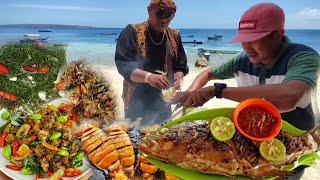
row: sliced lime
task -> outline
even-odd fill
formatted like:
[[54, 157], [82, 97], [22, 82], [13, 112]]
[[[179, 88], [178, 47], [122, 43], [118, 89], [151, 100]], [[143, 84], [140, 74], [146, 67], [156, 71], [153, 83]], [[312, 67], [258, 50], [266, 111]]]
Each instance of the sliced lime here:
[[229, 118], [220, 116], [213, 119], [212, 120], [210, 126], [210, 130], [212, 135], [216, 140], [221, 141], [225, 141], [229, 140], [234, 136], [235, 132], [235, 127], [233, 121], [230, 119]]
[[286, 149], [284, 144], [279, 140], [275, 138], [273, 138], [269, 141], [265, 141], [260, 144], [259, 150], [262, 157], [269, 161], [276, 162], [278, 162], [284, 160], [286, 153]]

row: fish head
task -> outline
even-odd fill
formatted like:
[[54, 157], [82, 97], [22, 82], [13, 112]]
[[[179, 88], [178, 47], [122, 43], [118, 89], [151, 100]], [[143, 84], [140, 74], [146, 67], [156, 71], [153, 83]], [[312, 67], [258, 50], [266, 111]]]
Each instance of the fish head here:
[[138, 146], [139, 150], [142, 154], [145, 154], [155, 157], [164, 161], [167, 161], [166, 155], [166, 152], [174, 147], [174, 143], [172, 141], [168, 141], [164, 138], [166, 133], [167, 132], [163, 132], [169, 130], [166, 128], [158, 128], [158, 129], [151, 132], [147, 132], [150, 134], [146, 134], [142, 139]]

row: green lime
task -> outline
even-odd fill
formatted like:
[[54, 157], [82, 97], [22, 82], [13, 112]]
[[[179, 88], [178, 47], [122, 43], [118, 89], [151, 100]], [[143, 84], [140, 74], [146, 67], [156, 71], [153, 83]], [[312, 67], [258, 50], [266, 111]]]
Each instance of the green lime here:
[[211, 120], [210, 129], [212, 135], [216, 140], [221, 141], [225, 141], [229, 140], [234, 136], [235, 132], [235, 127], [233, 121], [230, 119], [229, 118], [220, 116], [221, 117], [217, 117]]
[[1, 116], [3, 120], [8, 120], [10, 118], [10, 114], [6, 109], [2, 114]]
[[282, 161], [285, 157], [286, 153], [286, 149], [284, 144], [279, 140], [275, 138], [273, 138], [269, 141], [265, 141], [260, 144], [259, 150], [262, 157], [269, 161], [276, 162]]

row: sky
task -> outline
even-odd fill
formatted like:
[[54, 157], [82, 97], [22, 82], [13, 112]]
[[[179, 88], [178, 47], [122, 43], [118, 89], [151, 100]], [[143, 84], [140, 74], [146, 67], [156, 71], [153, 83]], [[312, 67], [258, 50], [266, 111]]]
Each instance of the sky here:
[[[150, 0], [0, 0], [0, 24], [53, 24], [76, 25], [84, 25], [97, 27], [114, 28], [122, 28], [131, 23], [137, 23], [146, 20], [148, 16], [147, 9]], [[251, 6], [260, 2], [266, 2], [258, 0], [175, 0], [178, 9], [175, 17], [170, 26], [177, 28], [223, 29], [236, 29], [240, 18], [243, 12]], [[320, 0], [270, 0], [267, 2], [274, 2], [284, 9], [286, 16], [286, 21], [285, 25], [286, 29], [320, 29]]]

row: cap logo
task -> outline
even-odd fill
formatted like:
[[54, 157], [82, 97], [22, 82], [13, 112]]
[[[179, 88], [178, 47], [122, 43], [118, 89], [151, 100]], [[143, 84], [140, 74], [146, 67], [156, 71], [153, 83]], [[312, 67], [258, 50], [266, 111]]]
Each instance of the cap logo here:
[[256, 29], [256, 27], [257, 21], [255, 20], [247, 20], [245, 21], [240, 21], [239, 24], [238, 30], [243, 30]]

